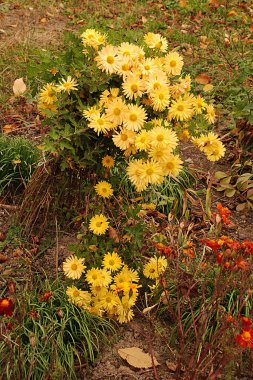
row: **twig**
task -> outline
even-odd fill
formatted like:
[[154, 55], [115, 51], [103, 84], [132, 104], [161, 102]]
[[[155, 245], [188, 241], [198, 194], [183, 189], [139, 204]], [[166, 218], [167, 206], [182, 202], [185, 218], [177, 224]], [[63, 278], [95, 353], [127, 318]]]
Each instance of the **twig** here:
[[12, 210], [14, 211], [19, 209], [19, 207], [14, 205], [12, 205], [0, 204], [0, 210], [1, 208], [4, 209], [8, 210]]
[[56, 277], [58, 280], [58, 275], [59, 253], [59, 243], [58, 230], [58, 226], [57, 217], [55, 217], [56, 236], [56, 244], [55, 265]]

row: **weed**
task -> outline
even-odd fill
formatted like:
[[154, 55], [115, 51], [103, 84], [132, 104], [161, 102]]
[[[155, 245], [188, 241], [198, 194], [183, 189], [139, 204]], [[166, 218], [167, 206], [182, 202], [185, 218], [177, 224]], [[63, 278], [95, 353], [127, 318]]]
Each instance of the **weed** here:
[[32, 143], [24, 138], [18, 137], [11, 138], [2, 136], [0, 138], [0, 194], [6, 189], [11, 186], [13, 187], [15, 186], [14, 190], [17, 190], [21, 187], [26, 186], [26, 184], [31, 177], [32, 173], [36, 166], [38, 161], [39, 155], [35, 148], [33, 147]]

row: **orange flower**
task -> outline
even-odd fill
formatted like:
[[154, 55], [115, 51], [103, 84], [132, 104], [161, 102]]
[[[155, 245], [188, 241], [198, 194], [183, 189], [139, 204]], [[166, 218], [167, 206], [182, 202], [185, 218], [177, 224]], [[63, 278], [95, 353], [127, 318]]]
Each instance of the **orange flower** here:
[[246, 348], [253, 348], [253, 330], [248, 328], [246, 328], [242, 330], [242, 333], [237, 335], [235, 339], [236, 341], [241, 347]]
[[203, 243], [210, 248], [215, 252], [217, 252], [220, 247], [220, 246], [216, 240], [208, 239], [202, 239], [202, 243]]
[[[230, 222], [229, 217], [231, 213], [231, 212], [227, 207], [223, 207], [221, 203], [218, 203], [217, 206], [218, 214], [220, 217], [224, 224], [228, 225], [231, 224], [231, 220]], [[217, 214], [214, 214], [215, 217]]]
[[0, 301], [0, 315], [3, 315], [12, 316], [14, 307], [13, 301], [11, 299], [7, 298], [1, 298]]
[[244, 240], [241, 245], [242, 249], [243, 249], [245, 254], [253, 254], [253, 243], [252, 241]]
[[252, 321], [247, 317], [241, 316], [241, 321], [244, 328], [247, 327], [251, 327], [252, 325]]
[[52, 296], [52, 292], [46, 292], [41, 296], [39, 297], [39, 301], [42, 302], [48, 301]]

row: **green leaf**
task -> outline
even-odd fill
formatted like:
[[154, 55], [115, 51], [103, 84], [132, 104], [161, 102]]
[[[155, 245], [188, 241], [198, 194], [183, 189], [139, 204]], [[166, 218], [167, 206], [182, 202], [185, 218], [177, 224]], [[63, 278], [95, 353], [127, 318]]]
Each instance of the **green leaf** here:
[[224, 192], [225, 196], [229, 197], [233, 197], [235, 194], [236, 193], [236, 189], [228, 189]]
[[227, 174], [221, 171], [217, 171], [216, 173], [215, 171], [215, 178], [220, 179], [227, 177]]

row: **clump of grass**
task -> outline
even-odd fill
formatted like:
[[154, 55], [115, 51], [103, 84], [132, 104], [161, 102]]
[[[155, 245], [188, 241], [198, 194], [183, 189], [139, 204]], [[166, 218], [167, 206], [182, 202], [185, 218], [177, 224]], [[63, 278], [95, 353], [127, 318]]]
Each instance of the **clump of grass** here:
[[37, 164], [39, 157], [38, 152], [31, 142], [24, 138], [20, 137], [14, 137], [0, 136], [0, 195], [6, 189], [11, 186], [15, 186], [15, 190], [20, 187], [24, 186], [29, 180]]
[[111, 323], [105, 319], [90, 314], [84, 310], [68, 302], [66, 297], [64, 285], [59, 280], [50, 284], [46, 282], [43, 289], [49, 293], [49, 298], [43, 301], [40, 294], [29, 293], [25, 299], [20, 299], [16, 305], [15, 311], [18, 321], [13, 318], [15, 327], [11, 330], [5, 328], [6, 324], [2, 323], [2, 340], [0, 344], [0, 366], [5, 379], [40, 379], [45, 378], [50, 374], [50, 379], [76, 379], [78, 370], [89, 363], [95, 360], [102, 345], [109, 341], [108, 336], [114, 335], [115, 331]]

